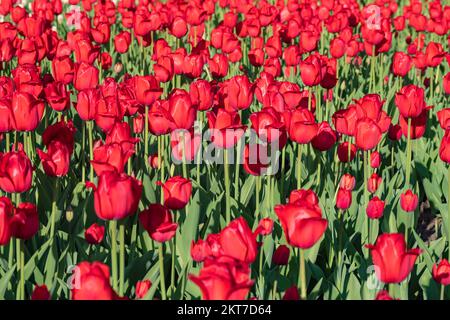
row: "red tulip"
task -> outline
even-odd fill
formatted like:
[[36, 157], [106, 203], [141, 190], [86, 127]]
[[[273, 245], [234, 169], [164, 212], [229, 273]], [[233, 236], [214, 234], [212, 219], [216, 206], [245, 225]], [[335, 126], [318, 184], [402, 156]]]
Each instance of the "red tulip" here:
[[384, 208], [385, 204], [385, 202], [381, 200], [376, 196], [375, 195], [368, 203], [366, 208], [366, 212], [367, 216], [371, 219], [378, 219], [382, 217], [383, 215]]
[[27, 240], [31, 239], [39, 230], [39, 218], [36, 206], [33, 204], [24, 202], [20, 203], [18, 207], [14, 209], [14, 214], [10, 221], [11, 225], [11, 235], [16, 238]]
[[356, 179], [350, 174], [344, 174], [341, 178], [339, 185], [339, 187], [346, 190], [351, 191], [354, 189], [356, 183]]
[[[420, 115], [416, 117], [411, 119], [410, 138], [412, 139], [416, 139], [420, 138], [425, 134], [428, 117], [429, 108], [424, 108], [426, 109], [423, 109]], [[403, 136], [406, 137], [408, 136], [408, 120], [406, 119], [401, 115], [400, 114], [399, 121], [399, 122]]]
[[198, 262], [202, 262], [208, 257], [212, 256], [212, 254], [210, 246], [209, 246], [208, 242], [201, 239], [200, 239], [196, 242], [192, 241], [191, 248], [191, 256], [194, 261]]
[[107, 171], [116, 171], [123, 174], [125, 165], [134, 152], [134, 148], [130, 148], [127, 141], [122, 143], [112, 143], [100, 145], [95, 147], [93, 151], [94, 158], [91, 162], [96, 174], [99, 175]]
[[[142, 186], [141, 182], [132, 177], [128, 176], [124, 173], [120, 174], [115, 171], [106, 171], [99, 176], [98, 181], [98, 186], [94, 191], [94, 206], [96, 214], [100, 219], [107, 220], [119, 220], [134, 214], [136, 212], [141, 196], [142, 190]], [[91, 183], [89, 186], [92, 187]]]
[[375, 151], [370, 154], [370, 166], [373, 168], [377, 168], [380, 166], [382, 159], [381, 161], [381, 156], [378, 151]]
[[371, 193], [375, 193], [382, 182], [382, 178], [375, 173], [374, 173], [368, 178], [367, 187], [369, 192]]
[[439, 150], [439, 156], [441, 160], [447, 163], [450, 163], [450, 130], [446, 130], [441, 142]]
[[280, 220], [288, 243], [293, 246], [305, 249], [312, 247], [322, 236], [327, 226], [327, 221], [322, 218], [322, 213], [320, 207], [309, 202], [299, 200], [294, 203], [290, 203], [285, 205], [279, 205], [275, 206], [275, 212]]
[[300, 300], [299, 292], [298, 288], [294, 285], [285, 290], [282, 300], [295, 301]]
[[148, 76], [136, 76], [135, 78], [134, 87], [135, 85], [136, 98], [139, 103], [146, 105], [150, 105], [158, 99], [162, 94], [162, 89], [159, 84], [155, 77], [150, 75]]
[[221, 231], [219, 241], [223, 255], [247, 263], [253, 263], [256, 258], [257, 252], [257, 247], [256, 238], [243, 217], [240, 217], [230, 222], [230, 224]]
[[243, 163], [243, 168], [247, 173], [255, 176], [259, 176], [267, 172], [267, 170], [270, 164], [270, 160], [268, 154], [268, 148], [263, 144], [246, 144], [244, 148]]
[[402, 209], [407, 212], [414, 212], [418, 205], [418, 196], [415, 194], [409, 189], [406, 192], [401, 194], [400, 197], [400, 204]]
[[137, 299], [143, 299], [147, 294], [152, 284], [150, 280], [141, 280], [143, 281], [139, 281], [136, 283], [135, 294]]
[[351, 206], [352, 200], [352, 195], [351, 191], [341, 188], [339, 188], [336, 198], [336, 207], [341, 210], [345, 210], [347, 209]]
[[46, 99], [51, 108], [55, 110], [60, 112], [66, 110], [70, 107], [70, 91], [67, 90], [66, 85], [62, 82], [50, 82], [44, 89]]
[[150, 204], [150, 206], [139, 214], [139, 220], [143, 227], [148, 232], [150, 236], [153, 240], [161, 243], [169, 240], [174, 237], [178, 226], [177, 223], [173, 222], [171, 213], [167, 208], [159, 204]]
[[318, 125], [315, 121], [314, 115], [306, 109], [297, 109], [290, 114], [289, 125], [288, 124], [289, 135], [290, 139], [295, 142], [301, 144], [306, 144], [310, 142], [314, 139], [317, 134], [318, 130]]
[[297, 202], [302, 203], [302, 201], [307, 201], [305, 202], [309, 203], [314, 206], [318, 206], [319, 202], [318, 196], [311, 190], [309, 189], [301, 189], [297, 190], [292, 190], [289, 196], [289, 203], [293, 203], [294, 204]]
[[448, 95], [449, 93], [450, 95], [450, 72], [448, 72], [443, 78], [442, 83], [444, 92]]
[[11, 221], [13, 213], [13, 207], [10, 199], [6, 197], [0, 197], [0, 245], [4, 245], [8, 244], [11, 237]]
[[102, 242], [104, 238], [105, 231], [105, 227], [101, 226], [96, 223], [95, 223], [85, 230], [84, 236], [86, 241], [90, 244], [98, 244]]
[[382, 133], [380, 128], [376, 122], [369, 118], [363, 118], [357, 122], [356, 127], [356, 137], [355, 141], [358, 148], [364, 150], [370, 150], [376, 147], [379, 142], [380, 142]]
[[229, 110], [240, 110], [247, 109], [251, 104], [253, 100], [253, 95], [254, 89], [247, 76], [235, 76], [229, 80], [226, 85], [227, 95], [225, 107]]
[[127, 52], [130, 44], [131, 44], [131, 36], [129, 32], [127, 31], [122, 31], [115, 36], [114, 41], [114, 45], [117, 52], [122, 54]]
[[95, 118], [97, 106], [101, 97], [100, 90], [96, 89], [87, 89], [78, 92], [77, 99], [77, 103], [75, 107], [79, 115], [82, 120], [87, 121], [94, 120]]
[[192, 104], [197, 110], [202, 111], [209, 110], [212, 106], [214, 101], [214, 97], [211, 84], [208, 81], [201, 79], [195, 81], [190, 84], [190, 92], [189, 92]]
[[10, 193], [21, 193], [27, 191], [31, 188], [33, 173], [33, 167], [31, 162], [23, 150], [22, 144], [18, 144], [17, 151], [13, 150], [11, 152], [0, 155], [0, 188], [4, 191]]
[[273, 264], [278, 265], [287, 265], [289, 261], [290, 252], [289, 248], [285, 245], [281, 245], [277, 247], [273, 254], [272, 259]]
[[450, 265], [448, 261], [449, 260], [443, 259], [438, 263], [440, 264], [434, 264], [433, 267], [432, 272], [434, 280], [444, 286], [446, 286], [450, 284]]
[[393, 233], [389, 234], [385, 233], [378, 237], [375, 245], [367, 245], [365, 246], [371, 250], [372, 260], [375, 266], [375, 271], [378, 279], [384, 283], [400, 283], [408, 276], [411, 271], [418, 256], [421, 252], [421, 250], [417, 248], [409, 250], [406, 249], [406, 245], [403, 234]]
[[444, 108], [437, 112], [437, 115], [441, 128], [445, 130], [450, 129], [450, 108]]
[[226, 257], [222, 257], [217, 259], [207, 259], [204, 264], [198, 276], [193, 275], [189, 275], [189, 279], [200, 288], [203, 300], [244, 300], [253, 285], [253, 281], [250, 278], [250, 267], [246, 264]]
[[36, 285], [33, 290], [31, 297], [31, 300], [50, 300], [51, 298], [50, 292], [48, 290], [46, 285], [44, 284], [42, 285]]
[[78, 264], [74, 270], [74, 279], [80, 282], [72, 288], [72, 300], [115, 300], [117, 296], [110, 284], [110, 274], [108, 265], [96, 261], [92, 263], [85, 261]]
[[319, 84], [322, 80], [326, 71], [326, 67], [318, 55], [309, 55], [305, 60], [300, 62], [300, 72], [301, 78], [305, 86], [315, 86]]
[[171, 177], [163, 183], [160, 182], [156, 183], [163, 188], [164, 200], [164, 206], [171, 210], [179, 210], [185, 207], [187, 204], [189, 202], [192, 190], [192, 185], [191, 181], [180, 176], [174, 176], [176, 177]]
[[87, 89], [91, 89], [95, 88], [98, 84], [99, 70], [95, 67], [84, 62], [75, 65], [74, 80], [74, 85], [75, 89], [79, 91]]
[[34, 98], [31, 94], [23, 92], [14, 92], [12, 96], [11, 104], [12, 112], [14, 120], [15, 127], [14, 128], [18, 131], [32, 131], [36, 129], [40, 122], [43, 116], [44, 110], [44, 105], [42, 101]]
[[396, 52], [393, 57], [392, 67], [392, 71], [395, 76], [405, 77], [407, 75], [411, 68], [412, 64], [412, 60], [410, 56], [409, 55], [402, 52]]
[[177, 89], [172, 92], [169, 98], [169, 112], [175, 127], [178, 129], [184, 129], [188, 130], [192, 128], [196, 118], [197, 110], [193, 106], [189, 94], [185, 91], [181, 89]]
[[[357, 150], [356, 146], [353, 144], [346, 141], [338, 145], [337, 152], [339, 160], [339, 161], [343, 162], [347, 162], [351, 161], [355, 158]], [[350, 151], [349, 148], [349, 143], [350, 145]]]
[[324, 122], [320, 123], [316, 136], [312, 139], [311, 143], [314, 148], [320, 151], [325, 151], [330, 149], [335, 143], [337, 139], [337, 135], [333, 129], [330, 126], [328, 122], [324, 121]]
[[403, 87], [400, 91], [396, 93], [395, 98], [395, 103], [401, 114], [404, 118], [414, 118], [419, 116], [426, 107], [424, 97], [424, 90], [421, 88], [414, 85], [408, 85]]
[[71, 153], [67, 145], [57, 140], [54, 140], [48, 145], [46, 153], [39, 149], [36, 150], [41, 160], [43, 168], [46, 174], [46, 175], [54, 177], [61, 177], [66, 175], [69, 170]]
[[241, 138], [244, 133], [244, 126], [242, 126], [238, 112], [232, 111], [228, 111], [224, 109], [220, 108], [215, 112], [211, 111], [207, 113], [208, 124], [211, 132], [211, 140], [214, 145], [220, 148], [230, 148], [234, 146]]
[[389, 292], [385, 290], [380, 290], [382, 291], [378, 292], [375, 298], [375, 300], [394, 300], [389, 294]]

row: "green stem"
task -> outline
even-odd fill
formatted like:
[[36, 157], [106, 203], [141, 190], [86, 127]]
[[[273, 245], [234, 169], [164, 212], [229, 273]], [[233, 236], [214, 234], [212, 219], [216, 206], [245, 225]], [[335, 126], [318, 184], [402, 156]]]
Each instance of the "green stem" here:
[[111, 247], [111, 261], [112, 267], [111, 265], [112, 275], [112, 281], [113, 289], [117, 291], [118, 287], [117, 282], [117, 247], [117, 221], [111, 219], [110, 223], [110, 227]]
[[299, 248], [299, 277], [298, 279], [301, 290], [300, 296], [302, 300], [306, 300], [307, 296], [306, 287], [306, 275], [305, 260], [304, 249]]
[[165, 285], [164, 266], [163, 246], [163, 243], [160, 243], [158, 250], [159, 255], [159, 259], [160, 277], [160, 288], [162, 300], [166, 300], [166, 290]]
[[144, 133], [144, 153], [146, 166], [148, 166], [148, 144], [149, 134], [148, 122], [149, 112], [149, 108], [146, 104], [145, 109], [145, 114]]
[[440, 294], [440, 300], [444, 300], [445, 298], [445, 286], [443, 285], [441, 285]]
[[298, 146], [297, 166], [297, 189], [300, 189], [301, 187], [302, 168], [302, 152], [303, 146], [304, 145], [300, 144]]
[[411, 166], [411, 157], [412, 153], [411, 146], [411, 118], [408, 118], [408, 122], [407, 139], [407, 148], [406, 153], [407, 151], [406, 157], [407, 155], [406, 162], [406, 180], [405, 187], [408, 188], [410, 184]]
[[256, 191], [255, 198], [256, 196], [255, 203], [255, 211], [256, 221], [260, 213], [260, 196], [261, 182], [261, 178], [260, 176], [256, 176]]
[[283, 202], [284, 200], [284, 190], [285, 172], [285, 161], [286, 153], [286, 149], [285, 146], [282, 150], [281, 159], [281, 171], [280, 190], [280, 197]]
[[125, 271], [125, 221], [120, 221], [119, 224], [119, 233], [120, 251], [119, 272], [120, 270], [119, 285], [119, 295], [122, 296], [124, 295], [124, 291]]
[[86, 140], [86, 124], [83, 120], [82, 125], [82, 147], [80, 155], [81, 155], [81, 164], [82, 180], [83, 184], [85, 183], [86, 179], [86, 170], [85, 166], [86, 160], [85, 156]]
[[[172, 240], [172, 242], [173, 246], [171, 254], [171, 281], [170, 290], [170, 292], [172, 296], [175, 291], [175, 274], [176, 270], [175, 267], [176, 255], [177, 237], [176, 232]], [[176, 224], [177, 220], [177, 215], [174, 211], [174, 221]]]
[[18, 238], [16, 238], [16, 265], [18, 277], [20, 278], [17, 290], [17, 294], [16, 295], [18, 300], [24, 300], [24, 287], [23, 268], [22, 257], [23, 255], [22, 240]]
[[224, 150], [224, 176], [225, 184], [226, 204], [226, 222], [227, 226], [230, 223], [231, 217], [230, 194], [230, 183], [229, 170], [228, 155], [228, 151], [225, 147]]
[[[93, 123], [94, 122], [90, 121], [88, 123], [88, 131], [89, 147], [89, 151], [90, 161], [94, 160], [93, 159]], [[94, 165], [90, 164], [90, 181], [93, 182], [94, 180], [94, 173], [93, 166]]]

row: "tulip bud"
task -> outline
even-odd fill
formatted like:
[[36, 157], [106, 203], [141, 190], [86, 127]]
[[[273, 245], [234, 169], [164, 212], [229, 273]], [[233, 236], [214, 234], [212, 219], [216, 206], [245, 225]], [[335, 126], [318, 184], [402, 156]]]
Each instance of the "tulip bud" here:
[[418, 196], [415, 194], [409, 189], [406, 192], [401, 194], [400, 197], [400, 204], [402, 209], [407, 212], [414, 212], [418, 205]]
[[105, 230], [105, 226], [101, 226], [96, 223], [95, 223], [85, 230], [85, 234], [84, 234], [86, 241], [90, 244], [98, 244], [102, 242], [104, 237]]
[[352, 195], [351, 191], [341, 188], [339, 188], [336, 199], [336, 207], [339, 209], [344, 210], [348, 209], [351, 205], [352, 201]]
[[434, 264], [433, 267], [432, 272], [434, 280], [440, 284], [444, 286], [450, 285], [450, 265], [448, 261], [449, 260], [443, 259], [438, 263], [440, 264]]
[[285, 245], [281, 245], [279, 246], [278, 246], [274, 253], [272, 257], [272, 262], [276, 265], [287, 265], [289, 261], [290, 251], [290, 249]]
[[376, 196], [369, 200], [369, 201], [366, 208], [366, 212], [367, 216], [371, 219], [378, 219], [382, 217], [384, 209], [385, 203]]
[[142, 299], [145, 297], [149, 290], [152, 284], [150, 280], [142, 280], [144, 281], [139, 281], [136, 283], [135, 294], [137, 299]]

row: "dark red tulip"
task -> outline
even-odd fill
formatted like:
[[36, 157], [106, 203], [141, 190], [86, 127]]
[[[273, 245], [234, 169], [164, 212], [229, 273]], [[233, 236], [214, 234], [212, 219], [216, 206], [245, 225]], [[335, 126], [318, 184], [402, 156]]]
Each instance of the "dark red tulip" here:
[[31, 297], [31, 300], [49, 300], [51, 299], [51, 295], [46, 285], [44, 284], [42, 285], [36, 285], [33, 290]]
[[0, 245], [4, 245], [8, 244], [11, 237], [11, 221], [13, 214], [13, 209], [14, 209], [10, 199], [6, 197], [0, 197]]
[[86, 229], [84, 235], [85, 239], [89, 244], [93, 244], [93, 245], [101, 243], [103, 240], [105, 232], [105, 227], [101, 226], [96, 223], [95, 223], [90, 226], [90, 227]]
[[159, 204], [150, 204], [150, 206], [139, 214], [139, 220], [143, 227], [148, 232], [150, 236], [154, 241], [161, 242], [165, 242], [169, 240], [174, 237], [178, 226], [177, 223], [173, 222], [171, 213], [167, 208]]
[[318, 130], [316, 136], [312, 139], [311, 144], [314, 148], [320, 151], [324, 151], [328, 150], [335, 144], [337, 139], [337, 135], [333, 129], [330, 126], [328, 122], [324, 121], [318, 126]]
[[290, 249], [285, 245], [281, 245], [277, 247], [277, 248], [274, 252], [272, 258], [272, 262], [276, 265], [287, 265], [289, 261], [290, 251]]
[[27, 240], [31, 239], [39, 230], [39, 218], [36, 206], [33, 204], [24, 202], [20, 203], [18, 207], [14, 209], [14, 214], [10, 221], [11, 225], [11, 235], [16, 238]]

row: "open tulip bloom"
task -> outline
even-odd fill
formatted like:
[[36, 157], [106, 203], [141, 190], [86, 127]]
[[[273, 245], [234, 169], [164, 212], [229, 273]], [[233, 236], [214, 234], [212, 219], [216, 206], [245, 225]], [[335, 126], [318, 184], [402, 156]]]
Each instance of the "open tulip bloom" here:
[[0, 267], [0, 300], [17, 299], [130, 300], [307, 300], [359, 299], [364, 300], [449, 299], [450, 267], [450, 102], [449, 6], [442, 1], [429, 1], [283, 0], [270, 1], [190, 0], [183, 1], [111, 0], [31, 0], [25, 1], [1, 0], [0, 5]]

